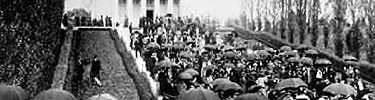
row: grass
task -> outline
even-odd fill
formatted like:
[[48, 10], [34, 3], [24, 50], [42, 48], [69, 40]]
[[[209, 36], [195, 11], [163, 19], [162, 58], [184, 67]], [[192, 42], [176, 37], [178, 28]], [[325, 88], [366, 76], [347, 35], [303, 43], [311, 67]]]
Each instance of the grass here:
[[[94, 30], [96, 31], [85, 30], [78, 33], [81, 38], [77, 46], [78, 52], [82, 53], [81, 57], [85, 59], [92, 59], [93, 55], [97, 55], [102, 64], [101, 77], [101, 81], [103, 85], [102, 90], [114, 96], [120, 100], [140, 100], [139, 91], [138, 93], [137, 85], [129, 74], [124, 64], [123, 59], [117, 51], [115, 44], [117, 44], [111, 39], [110, 31], [106, 31]], [[90, 87], [87, 81], [81, 89], [80, 87], [77, 97], [82, 100], [86, 100], [89, 97], [99, 93], [100, 89], [94, 86]], [[87, 70], [91, 70], [88, 67]]]

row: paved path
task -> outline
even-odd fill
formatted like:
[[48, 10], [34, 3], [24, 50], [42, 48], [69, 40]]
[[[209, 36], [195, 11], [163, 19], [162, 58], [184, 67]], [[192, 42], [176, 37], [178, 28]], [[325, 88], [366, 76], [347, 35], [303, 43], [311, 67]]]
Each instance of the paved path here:
[[[110, 35], [110, 31], [85, 31], [78, 33], [82, 38], [79, 43], [78, 48], [79, 46], [82, 53], [82, 57], [85, 59], [91, 59], [94, 55], [98, 55], [98, 57], [101, 62], [102, 67], [101, 74], [101, 81], [103, 85], [102, 90], [114, 96], [120, 100], [139, 100], [138, 92], [132, 78], [128, 74], [123, 64], [122, 59], [116, 50], [114, 43]], [[81, 92], [76, 96], [80, 98], [78, 99], [85, 100], [91, 96], [99, 93], [100, 89], [94, 85], [90, 87], [87, 83], [81, 88]], [[89, 70], [91, 69], [86, 69]]]
[[[116, 29], [120, 36], [126, 44], [126, 47], [129, 52], [131, 52], [133, 57], [136, 58], [136, 63], [138, 67], [138, 70], [141, 72], [143, 72], [147, 74], [147, 76], [150, 76], [150, 72], [148, 70], [147, 72], [145, 61], [140, 57], [136, 57], [135, 52], [134, 50], [131, 50], [130, 45], [131, 40], [130, 39], [130, 34], [128, 29], [126, 28], [116, 28]], [[158, 86], [159, 83], [155, 81], [152, 77], [148, 77], [149, 82], [151, 87], [151, 89], [154, 95], [158, 95], [158, 93], [157, 92], [159, 87]]]

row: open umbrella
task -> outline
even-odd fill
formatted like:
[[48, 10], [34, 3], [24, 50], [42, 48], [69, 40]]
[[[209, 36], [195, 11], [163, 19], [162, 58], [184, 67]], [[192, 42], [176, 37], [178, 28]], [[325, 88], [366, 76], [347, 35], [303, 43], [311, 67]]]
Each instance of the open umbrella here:
[[162, 43], [161, 48], [171, 48], [173, 46], [170, 44], [163, 44]]
[[214, 92], [210, 90], [201, 88], [196, 88], [198, 89], [194, 89], [184, 92], [183, 92], [179, 95], [178, 96], [176, 100], [220, 100], [219, 95]]
[[49, 89], [51, 90], [47, 90], [42, 92], [38, 94], [37, 94], [33, 100], [77, 100], [77, 99], [74, 95], [67, 91], [59, 89]]
[[236, 50], [246, 50], [248, 48], [245, 46], [239, 46], [234, 48]]
[[230, 58], [234, 58], [238, 55], [236, 53], [232, 51], [227, 51], [229, 52], [225, 52], [224, 57]]
[[299, 63], [300, 62], [300, 58], [296, 57], [292, 57], [290, 58], [286, 61], [293, 63]]
[[315, 61], [315, 64], [322, 65], [329, 65], [333, 63], [327, 59], [319, 59]]
[[209, 83], [214, 86], [217, 85], [229, 82], [231, 82], [229, 79], [225, 78], [218, 78], [213, 81]]
[[262, 58], [266, 58], [270, 56], [271, 56], [271, 54], [265, 50], [260, 50], [256, 53]]
[[289, 46], [282, 46], [280, 49], [280, 51], [284, 52], [287, 51], [291, 51], [293, 49]]
[[0, 98], [3, 100], [25, 100], [29, 97], [28, 93], [25, 92], [25, 90], [18, 86], [1, 85], [0, 85]]
[[215, 87], [215, 91], [219, 91], [222, 90], [220, 91], [234, 90], [242, 90], [241, 86], [236, 83], [232, 82], [225, 82], [221, 84], [218, 84], [216, 88]]
[[101, 94], [95, 95], [87, 99], [88, 100], [119, 100], [113, 96], [109, 94], [105, 93], [106, 94]]
[[146, 48], [149, 49], [159, 49], [160, 47], [160, 45], [159, 44], [155, 42], [150, 42], [152, 43], [147, 44]]
[[182, 52], [178, 55], [181, 57], [190, 59], [191, 58], [195, 56], [191, 53], [189, 52], [188, 52]]
[[300, 59], [301, 63], [309, 65], [313, 65], [313, 60], [311, 58], [305, 57], [303, 57]]
[[348, 95], [346, 96], [352, 95], [356, 95], [357, 93], [357, 92], [354, 87], [351, 86], [347, 84], [338, 83], [334, 83], [332, 84], [331, 84], [323, 89], [323, 91], [331, 93], [336, 95], [339, 94]]
[[248, 53], [244, 55], [245, 59], [248, 60], [255, 60], [260, 58], [258, 54], [254, 53]]
[[300, 45], [295, 48], [298, 50], [306, 50], [310, 48], [306, 45], [304, 44], [303, 44]]
[[178, 77], [181, 79], [193, 79], [193, 76], [190, 74], [185, 72], [181, 72], [183, 73], [180, 73]]
[[209, 65], [203, 68], [204, 70], [213, 69], [217, 69], [217, 66], [215, 65]]
[[267, 48], [266, 51], [270, 53], [275, 53], [277, 51], [275, 49], [271, 48]]
[[310, 49], [310, 50], [305, 51], [305, 54], [310, 55], [318, 55], [319, 53], [315, 50]]
[[294, 57], [298, 55], [298, 52], [294, 50], [292, 51], [288, 51], [283, 54], [289, 56], [290, 56]]
[[236, 66], [234, 64], [230, 63], [227, 63], [222, 66], [225, 68], [235, 68]]
[[202, 48], [204, 48], [208, 50], [217, 50], [219, 48], [217, 46], [213, 45], [206, 45]]
[[221, 49], [225, 51], [235, 50], [235, 47], [229, 46], [225, 46]]
[[171, 47], [176, 50], [181, 50], [185, 48], [184, 45], [179, 44], [175, 44]]
[[184, 73], [188, 73], [193, 76], [198, 75], [199, 75], [199, 72], [197, 70], [190, 68], [188, 70], [187, 68], [184, 72]]
[[357, 61], [358, 59], [350, 55], [344, 55], [342, 59], [345, 61]]
[[287, 78], [289, 79], [285, 79], [278, 83], [275, 87], [275, 89], [280, 90], [288, 88], [297, 88], [303, 86], [307, 86], [305, 87], [309, 86], [303, 81], [299, 78]]
[[172, 67], [179, 67], [179, 65], [175, 63], [168, 60], [165, 60], [161, 61], [157, 63], [156, 62], [156, 66], [158, 66], [158, 68]]
[[247, 94], [243, 94], [235, 98], [234, 100], [268, 100], [268, 98], [258, 93], [249, 93]]

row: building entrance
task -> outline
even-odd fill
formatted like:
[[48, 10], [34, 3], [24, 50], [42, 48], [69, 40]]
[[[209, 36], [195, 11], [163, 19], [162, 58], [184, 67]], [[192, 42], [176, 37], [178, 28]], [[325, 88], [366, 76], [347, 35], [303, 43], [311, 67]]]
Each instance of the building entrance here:
[[146, 13], [146, 17], [152, 19], [153, 19], [154, 15], [154, 10], [147, 10]]

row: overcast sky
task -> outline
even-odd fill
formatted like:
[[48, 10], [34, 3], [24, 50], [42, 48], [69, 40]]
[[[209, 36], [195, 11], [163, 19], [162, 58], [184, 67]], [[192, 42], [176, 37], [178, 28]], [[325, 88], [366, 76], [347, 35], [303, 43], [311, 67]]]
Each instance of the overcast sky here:
[[196, 15], [207, 14], [208, 14], [213, 17], [217, 18], [221, 20], [226, 20], [227, 18], [231, 18], [238, 17], [238, 16], [241, 11], [241, 0], [182, 0], [183, 8], [181, 9], [185, 9], [182, 11], [186, 14], [190, 14], [192, 13]]

